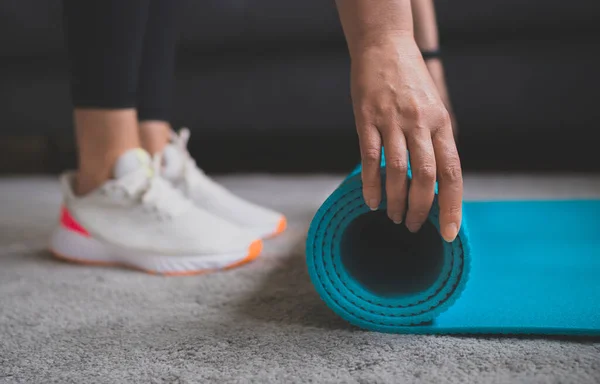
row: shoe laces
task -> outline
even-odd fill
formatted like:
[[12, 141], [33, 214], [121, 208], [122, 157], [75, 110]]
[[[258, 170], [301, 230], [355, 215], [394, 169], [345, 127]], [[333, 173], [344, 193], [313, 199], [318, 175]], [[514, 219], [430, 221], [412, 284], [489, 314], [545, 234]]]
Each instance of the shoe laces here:
[[183, 157], [183, 164], [181, 177], [177, 184], [183, 183], [187, 191], [198, 183], [209, 184], [213, 187], [218, 186], [197, 164], [195, 160], [191, 156], [187, 148], [189, 140], [191, 134], [189, 129], [183, 126], [178, 133], [172, 132], [172, 141], [178, 148]]
[[160, 176], [161, 156], [157, 154], [152, 157], [152, 162], [150, 167], [145, 167], [133, 172], [117, 182], [118, 188], [124, 192], [126, 196], [142, 203], [146, 210], [156, 213], [159, 218], [170, 218], [185, 211], [190, 207], [191, 203], [183, 194]]

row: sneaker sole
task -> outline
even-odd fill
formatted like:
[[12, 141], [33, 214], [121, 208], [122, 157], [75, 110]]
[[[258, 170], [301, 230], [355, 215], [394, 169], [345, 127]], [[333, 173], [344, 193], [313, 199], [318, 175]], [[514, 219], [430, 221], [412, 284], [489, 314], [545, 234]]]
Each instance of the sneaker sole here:
[[114, 266], [125, 267], [156, 275], [173, 276], [187, 276], [208, 273], [235, 268], [256, 259], [262, 250], [263, 245], [261, 240], [254, 241], [244, 253], [237, 253], [206, 255], [160, 255], [137, 251], [128, 250], [104, 243], [89, 236], [62, 226], [59, 226], [51, 236], [49, 248], [51, 253], [58, 259], [76, 263], [98, 266]]

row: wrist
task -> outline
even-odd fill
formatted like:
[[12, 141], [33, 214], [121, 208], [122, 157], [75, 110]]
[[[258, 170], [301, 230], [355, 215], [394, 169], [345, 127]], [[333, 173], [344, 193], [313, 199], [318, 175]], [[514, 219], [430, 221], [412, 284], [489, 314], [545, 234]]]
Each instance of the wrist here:
[[428, 31], [428, 34], [421, 31], [415, 30], [415, 40], [417, 44], [421, 50], [433, 50], [439, 48], [439, 41], [438, 36], [436, 31]]
[[418, 53], [418, 49], [412, 31], [406, 30], [393, 30], [395, 31], [378, 32], [380, 33], [374, 32], [370, 33], [353, 40], [352, 44], [348, 44], [351, 58], [362, 54], [367, 51], [388, 47], [396, 49], [403, 47], [409, 47], [414, 48]]

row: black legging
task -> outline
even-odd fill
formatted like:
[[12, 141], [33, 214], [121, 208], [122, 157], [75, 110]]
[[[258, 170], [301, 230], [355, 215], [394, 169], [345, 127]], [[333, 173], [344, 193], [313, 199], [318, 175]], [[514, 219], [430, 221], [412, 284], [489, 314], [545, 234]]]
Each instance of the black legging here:
[[180, 0], [64, 0], [63, 6], [65, 38], [70, 62], [72, 100], [75, 108], [104, 108], [108, 109], [137, 108], [139, 120], [154, 120], [169, 121], [175, 60], [175, 49], [177, 37], [176, 14]]

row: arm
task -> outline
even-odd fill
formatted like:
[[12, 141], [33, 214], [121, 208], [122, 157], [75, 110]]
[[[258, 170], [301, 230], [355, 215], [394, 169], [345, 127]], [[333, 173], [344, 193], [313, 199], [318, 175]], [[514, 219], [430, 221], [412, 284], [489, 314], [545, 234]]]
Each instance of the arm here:
[[361, 0], [336, 0], [338, 11], [348, 46], [351, 57], [359, 52], [363, 47], [375, 45], [377, 43], [395, 36], [401, 37], [405, 36], [410, 38], [413, 34], [413, 24], [410, 0], [379, 0], [375, 1]]
[[421, 51], [436, 51], [439, 47], [438, 30], [434, 5], [433, 0], [412, 0], [412, 11], [414, 19], [414, 34], [416, 42]]
[[[435, 10], [434, 4], [433, 0], [412, 0], [412, 9], [414, 21], [414, 32], [415, 40], [419, 48], [423, 52], [435, 52], [439, 50], [439, 36]], [[443, 65], [440, 58], [432, 57], [426, 60], [426, 62], [429, 72], [433, 79], [444, 103], [451, 117], [452, 127], [456, 134], [457, 126], [447, 87]]]
[[[411, 0], [337, 0], [337, 6], [351, 58], [351, 94], [362, 159], [363, 195], [368, 206], [375, 211], [381, 202], [381, 184], [380, 165], [382, 144], [385, 148], [387, 212], [391, 220], [398, 224], [403, 222], [410, 231], [417, 232], [427, 218], [433, 201], [436, 176], [439, 188], [440, 220], [441, 233], [446, 241], [454, 240], [460, 227], [462, 214], [462, 174], [448, 113], [424, 62], [414, 37]], [[413, 177], [409, 188], [407, 180], [408, 149]]]

